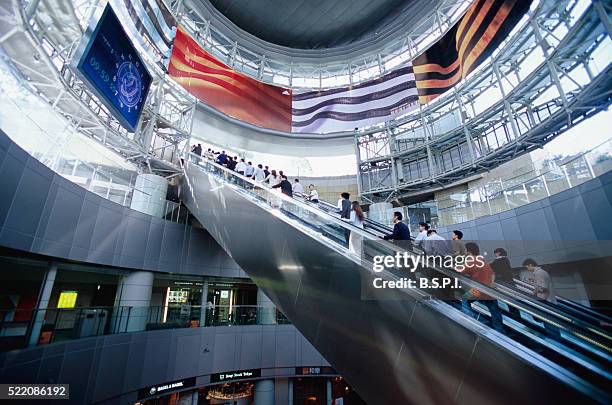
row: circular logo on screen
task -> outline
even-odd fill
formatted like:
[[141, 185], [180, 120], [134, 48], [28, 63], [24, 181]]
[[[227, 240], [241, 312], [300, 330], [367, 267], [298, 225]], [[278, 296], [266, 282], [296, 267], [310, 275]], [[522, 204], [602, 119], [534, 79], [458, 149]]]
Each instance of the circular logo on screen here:
[[136, 106], [140, 100], [142, 92], [142, 85], [141, 74], [135, 64], [131, 62], [123, 62], [119, 67], [117, 72], [118, 92], [121, 102], [126, 106], [131, 108]]

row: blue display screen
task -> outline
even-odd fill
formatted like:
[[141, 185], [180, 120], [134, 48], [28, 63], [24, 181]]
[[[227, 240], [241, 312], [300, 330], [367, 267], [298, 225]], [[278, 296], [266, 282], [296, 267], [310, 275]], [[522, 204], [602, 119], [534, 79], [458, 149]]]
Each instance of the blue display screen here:
[[131, 131], [135, 130], [151, 84], [152, 79], [137, 51], [133, 46], [116, 15], [108, 3], [79, 61], [77, 68], [97, 94], [112, 111], [120, 122]]

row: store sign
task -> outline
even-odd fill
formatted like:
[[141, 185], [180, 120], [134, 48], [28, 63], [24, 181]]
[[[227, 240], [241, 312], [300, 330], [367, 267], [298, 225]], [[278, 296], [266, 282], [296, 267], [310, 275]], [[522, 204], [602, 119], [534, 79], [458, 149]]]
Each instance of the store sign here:
[[171, 392], [195, 386], [196, 378], [192, 376], [191, 378], [160, 384], [141, 389], [139, 390], [138, 395], [138, 399], [141, 399], [154, 396], [160, 395]]
[[331, 367], [296, 367], [295, 375], [322, 375], [337, 374], [337, 372]]
[[171, 303], [184, 303], [188, 301], [189, 293], [189, 291], [185, 290], [171, 290], [169, 291], [168, 302]]
[[76, 291], [62, 291], [60, 294], [57, 306], [57, 308], [61, 309], [65, 309], [74, 308], [77, 300], [78, 292]]
[[222, 373], [212, 374], [211, 377], [211, 383], [220, 382], [230, 381], [234, 380], [243, 379], [259, 378], [261, 375], [261, 369], [255, 369], [253, 370], [249, 370], [235, 371]]

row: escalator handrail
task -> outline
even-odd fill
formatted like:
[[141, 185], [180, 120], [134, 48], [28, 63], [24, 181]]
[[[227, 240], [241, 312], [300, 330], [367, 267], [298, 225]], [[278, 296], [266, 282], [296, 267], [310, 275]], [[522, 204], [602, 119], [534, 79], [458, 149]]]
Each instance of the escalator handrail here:
[[[546, 313], [554, 316], [561, 317], [563, 321], [569, 323], [573, 326], [578, 327], [605, 338], [610, 342], [612, 339], [606, 331], [596, 326], [585, 322], [568, 313], [562, 309], [548, 302], [549, 301], [535, 299], [531, 296], [512, 288], [503, 285], [497, 284], [497, 288], [502, 292], [513, 297], [518, 300], [528, 302], [535, 307]], [[605, 349], [610, 352], [610, 348], [606, 346]], [[573, 332], [573, 328], [566, 331]]]
[[[577, 328], [582, 328], [612, 341], [612, 339], [606, 332], [598, 328], [594, 331], [592, 326], [583, 324], [583, 322], [572, 322], [573, 318], [567, 314], [562, 314], [548, 308], [532, 298], [512, 290], [501, 291], [473, 280], [454, 270], [431, 266], [431, 269], [447, 276], [458, 278], [463, 286], [474, 288], [495, 299], [502, 301], [543, 321], [565, 330], [584, 340], [585, 338]], [[369, 240], [373, 240], [381, 242], [387, 242], [389, 249], [394, 252], [400, 249], [414, 255], [414, 251], [406, 250], [396, 245], [376, 237], [360, 228], [356, 227], [306, 203], [281, 193], [275, 193], [274, 197], [280, 198], [298, 206], [341, 227], [358, 233]], [[207, 158], [190, 153], [188, 154], [199, 160], [203, 160], [229, 175], [239, 178], [254, 186], [271, 192], [271, 188], [227, 168]], [[600, 344], [605, 349], [612, 351], [610, 347]], [[201, 170], [205, 170], [201, 165], [195, 164]], [[427, 292], [425, 295], [432, 296]]]
[[[532, 300], [541, 303], [541, 300], [534, 300], [532, 296], [534, 290], [534, 286], [520, 279], [513, 278], [513, 281], [517, 288], [513, 288], [497, 284], [498, 288], [505, 290], [508, 292], [512, 291], [514, 294], [518, 295], [520, 299], [527, 300]], [[608, 336], [604, 330], [600, 328], [601, 324], [595, 324], [587, 327], [586, 321], [578, 319], [574, 313], [570, 314], [568, 309], [560, 307], [546, 301], [545, 302], [552, 309], [547, 311], [548, 312], [554, 311], [556, 313], [565, 313], [566, 317], [571, 319], [572, 323], [579, 326], [584, 327], [599, 335]], [[555, 298], [563, 303], [567, 302], [567, 300], [561, 297], [557, 296]], [[580, 310], [574, 308], [574, 311], [580, 314]], [[600, 316], [606, 318], [603, 314]], [[528, 292], [532, 292], [531, 296]], [[571, 305], [571, 309], [575, 305]], [[574, 302], [568, 301], [572, 304]], [[594, 326], [595, 330], [592, 329]], [[596, 313], [595, 311], [591, 311]]]
[[612, 318], [605, 315], [581, 304], [571, 300], [569, 300], [563, 297], [557, 296], [556, 295], [556, 299], [563, 304], [571, 307], [578, 312], [582, 313], [586, 316], [589, 316], [594, 318], [601, 322], [604, 322], [608, 324], [612, 324]]
[[[373, 236], [378, 237], [382, 237], [386, 235], [391, 233], [391, 230], [385, 229], [382, 231], [378, 228], [385, 228], [385, 226], [366, 217], [364, 225], [364, 231], [372, 233]], [[337, 207], [323, 200], [319, 199], [319, 204], [317, 207], [316, 203], [312, 203], [302, 195], [298, 196], [301, 200], [308, 204], [314, 205], [319, 209], [331, 215], [334, 214], [338, 214], [339, 212]]]
[[[464, 325], [471, 325], [469, 328], [486, 337], [498, 342], [511, 342], [516, 351], [524, 351], [522, 343], [513, 341], [511, 337], [506, 336], [471, 318], [447, 303], [441, 306], [443, 302], [433, 296], [427, 290], [412, 289], [412, 294], [420, 296], [424, 298], [423, 305], [430, 305], [445, 316], [454, 319]], [[510, 298], [499, 296], [504, 294], [472, 280], [454, 271], [432, 267], [433, 270], [446, 274], [450, 273], [455, 277], [462, 278], [462, 283], [478, 289], [519, 309], [529, 313], [548, 322], [548, 316], [537, 309], [531, 308], [527, 311], [527, 304], [518, 302]], [[230, 186], [237, 189], [241, 188], [239, 184], [230, 183], [227, 178], [200, 165], [194, 164], [201, 171], [207, 175], [216, 178]], [[316, 216], [332, 219], [335, 224], [342, 226], [344, 222], [339, 220], [320, 210], [312, 209], [308, 209], [309, 213], [315, 211]], [[343, 253], [347, 258], [351, 258], [346, 253], [346, 247], [339, 244], [332, 238], [322, 238], [330, 240], [328, 242], [322, 241], [325, 246], [336, 245], [342, 249], [331, 248]], [[248, 183], [256, 185], [263, 189], [259, 183], [252, 182], [247, 178], [217, 164], [211, 163], [216, 167], [224, 171], [228, 171], [233, 176], [238, 176], [243, 179]], [[388, 242], [378, 239], [379, 241], [384, 242], [383, 247], [391, 247], [394, 254], [399, 247]], [[274, 193], [275, 197], [295, 203], [295, 200], [285, 195]], [[296, 226], [299, 230], [302, 226], [298, 223], [292, 225], [291, 217], [284, 214], [287, 218], [282, 220], [292, 226]], [[355, 263], [368, 269], [369, 261], [362, 258]], [[256, 201], [260, 205], [265, 205], [264, 209], [269, 210], [274, 209], [262, 203], [261, 196], [258, 195]], [[400, 277], [396, 274], [386, 271], [385, 272], [395, 279]], [[524, 355], [534, 359], [534, 354], [526, 354]], [[554, 366], [554, 362], [551, 364], [549, 359], [545, 358], [550, 366]], [[292, 222], [306, 222], [302, 218], [298, 218], [299, 221]], [[304, 204], [299, 204], [305, 208], [311, 208]], [[563, 329], [573, 329], [572, 324], [568, 327]], [[556, 367], [556, 373], [563, 370]], [[247, 189], [247, 194], [253, 194]], [[367, 239], [377, 239], [371, 236]], [[475, 330], [473, 325], [479, 325]], [[566, 358], [571, 361], [571, 358]], [[353, 257], [351, 260], [355, 261]], [[245, 197], [249, 198], [246, 194]]]
[[[192, 157], [199, 160], [204, 161], [231, 176], [238, 178], [247, 183], [255, 187], [265, 190], [270, 193], [274, 193], [272, 197], [279, 198], [297, 206], [310, 212], [317, 216], [322, 217], [332, 223], [352, 232], [355, 232], [369, 240], [381, 240], [370, 233], [348, 222], [331, 215], [330, 214], [307, 203], [303, 202], [298, 199], [287, 196], [281, 192], [275, 193], [274, 192], [272, 187], [264, 183], [259, 182], [238, 173], [214, 161], [203, 156], [200, 156], [191, 152], [188, 152], [188, 157]], [[200, 164], [194, 163], [201, 169], [204, 169]]]
[[[543, 303], [537, 300], [523, 292], [510, 288], [504, 286], [502, 291], [500, 291], [500, 285], [496, 283], [496, 290], [497, 290], [518, 299], [529, 302], [546, 313], [559, 317], [575, 326], [578, 326], [598, 335], [603, 336], [609, 339], [609, 337], [605, 331], [599, 328], [601, 325], [596, 324], [592, 325], [583, 320], [578, 319], [568, 311], [553, 305], [550, 305], [546, 302]], [[513, 279], [518, 286], [524, 286], [524, 287], [532, 290], [533, 286], [518, 279]], [[324, 205], [337, 212], [338, 207], [328, 202], [323, 202]], [[385, 226], [377, 222], [371, 221], [383, 227]], [[323, 201], [319, 199], [320, 202]], [[496, 295], [490, 294], [492, 296]], [[594, 327], [598, 329], [593, 329]]]

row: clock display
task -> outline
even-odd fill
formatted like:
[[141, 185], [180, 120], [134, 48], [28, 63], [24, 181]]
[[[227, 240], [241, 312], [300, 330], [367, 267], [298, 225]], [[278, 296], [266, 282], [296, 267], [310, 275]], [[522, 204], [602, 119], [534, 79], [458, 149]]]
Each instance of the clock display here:
[[134, 131], [136, 127], [144, 105], [151, 83], [152, 79], [137, 51], [130, 41], [119, 20], [109, 4], [107, 4], [93, 31], [81, 56], [77, 68], [90, 88], [96, 93], [122, 124], [130, 131]]

